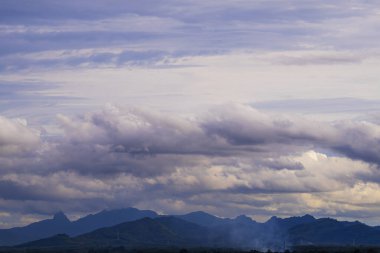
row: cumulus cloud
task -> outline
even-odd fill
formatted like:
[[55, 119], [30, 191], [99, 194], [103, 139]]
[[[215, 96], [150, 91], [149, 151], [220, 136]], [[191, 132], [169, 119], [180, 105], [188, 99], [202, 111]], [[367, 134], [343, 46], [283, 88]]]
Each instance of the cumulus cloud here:
[[0, 156], [15, 155], [21, 155], [33, 150], [39, 144], [40, 140], [38, 131], [27, 127], [27, 122], [22, 119], [14, 119], [12, 120], [5, 117], [0, 116]]
[[326, 140], [325, 142], [333, 149], [353, 159], [357, 159], [365, 161], [371, 163], [375, 164], [380, 165], [380, 161], [379, 157], [380, 151], [379, 147], [380, 139], [380, 129], [379, 125], [373, 123], [367, 122], [349, 122], [345, 121], [336, 124], [336, 128], [340, 130], [337, 140]]
[[364, 121], [320, 122], [310, 120], [297, 116], [261, 112], [249, 106], [232, 104], [214, 108], [207, 113], [191, 117], [169, 115], [139, 108], [123, 108], [109, 105], [99, 112], [89, 113], [77, 118], [71, 118], [63, 115], [57, 116], [64, 133], [59, 140], [46, 143], [50, 150], [41, 152], [45, 164], [55, 170], [71, 170], [86, 174], [110, 175], [120, 173], [129, 173], [143, 177], [171, 173], [179, 168], [188, 168], [213, 165], [232, 166], [243, 163], [251, 163], [258, 167], [267, 167], [274, 170], [301, 171], [305, 168], [303, 163], [291, 160], [286, 156], [300, 153], [312, 149], [324, 149], [336, 155], [343, 155], [354, 160], [359, 160], [377, 167], [380, 163], [377, 157], [380, 152], [377, 148], [380, 136], [380, 127], [374, 123]]
[[[4, 134], [2, 145], [20, 145], [34, 151], [33, 156], [15, 160], [9, 153], [3, 153], [3, 160], [8, 162], [0, 179], [0, 205], [9, 211], [13, 209], [23, 213], [34, 212], [43, 215], [62, 209], [72, 213], [84, 213], [105, 208], [121, 207], [127, 205], [156, 209], [165, 213], [203, 209], [225, 216], [230, 216], [245, 213], [261, 217], [272, 215], [293, 215], [307, 212], [319, 215], [334, 215], [338, 217], [354, 215], [356, 202], [346, 208], [338, 207], [342, 201], [350, 202], [350, 194], [344, 197], [344, 192], [370, 191], [377, 183], [379, 162], [376, 155], [380, 152], [373, 146], [378, 142], [380, 127], [374, 123], [364, 122], [315, 122], [296, 116], [265, 113], [246, 105], [231, 104], [214, 108], [207, 113], [194, 116], [175, 116], [139, 108], [125, 108], [109, 105], [99, 112], [89, 113], [76, 117], [58, 116], [63, 133], [59, 138], [40, 140], [37, 133], [20, 122], [2, 118], [7, 133], [22, 133], [22, 143]], [[361, 210], [371, 213], [373, 203], [367, 203]]]

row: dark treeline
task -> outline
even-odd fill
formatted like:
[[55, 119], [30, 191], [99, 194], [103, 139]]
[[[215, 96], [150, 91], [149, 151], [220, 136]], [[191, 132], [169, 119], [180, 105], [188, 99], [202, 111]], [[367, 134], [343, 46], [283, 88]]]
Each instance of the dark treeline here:
[[136, 249], [132, 249], [121, 246], [119, 247], [93, 248], [83, 249], [54, 249], [50, 248], [46, 249], [36, 249], [26, 248], [22, 249], [6, 248], [0, 249], [0, 253], [380, 253], [380, 247], [369, 247], [361, 246], [363, 247], [343, 246], [302, 246], [296, 247], [291, 250], [287, 250], [280, 252], [268, 250], [264, 251], [254, 250], [245, 250], [222, 248], [180, 248], [182, 249], [174, 248], [158, 248]]

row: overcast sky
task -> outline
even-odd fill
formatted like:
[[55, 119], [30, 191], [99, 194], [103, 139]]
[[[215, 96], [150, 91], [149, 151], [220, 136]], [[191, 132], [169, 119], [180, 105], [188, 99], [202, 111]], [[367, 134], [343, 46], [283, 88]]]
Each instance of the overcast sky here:
[[327, 216], [345, 220], [359, 220], [372, 224], [380, 224], [380, 12], [379, 1], [339, 0], [326, 1], [302, 0], [269, 1], [265, 0], [180, 0], [137, 0], [86, 0], [64, 1], [37, 0], [31, 1], [1, 0], [0, 7], [0, 227], [10, 227], [49, 217], [60, 209], [73, 218], [106, 209], [132, 206], [171, 214], [202, 210], [224, 217], [246, 214], [261, 222], [273, 215], [284, 217], [309, 213], [317, 217]]

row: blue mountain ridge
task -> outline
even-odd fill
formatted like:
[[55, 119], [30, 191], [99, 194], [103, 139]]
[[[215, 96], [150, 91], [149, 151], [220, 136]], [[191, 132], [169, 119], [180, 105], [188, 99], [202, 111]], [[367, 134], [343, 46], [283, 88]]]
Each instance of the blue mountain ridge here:
[[53, 219], [43, 220], [24, 227], [0, 230], [0, 241], [3, 245], [20, 245], [20, 247], [80, 247], [108, 245], [120, 245], [128, 247], [167, 246], [186, 246], [229, 247], [265, 249], [283, 249], [287, 246], [296, 245], [380, 245], [380, 230], [376, 227], [372, 227], [359, 222], [338, 221], [330, 218], [323, 218], [317, 219], [310, 215], [306, 215], [297, 217], [281, 218], [274, 216], [264, 223], [259, 223], [244, 215], [233, 218], [222, 218], [200, 211], [182, 215], [162, 216], [153, 211], [130, 208], [125, 209], [107, 210], [89, 215], [72, 222], [61, 212], [54, 215]]
[[0, 245], [5, 246], [14, 245], [51, 236], [57, 234], [65, 233], [71, 236], [75, 236], [81, 234], [92, 231], [99, 228], [112, 226], [123, 222], [137, 220], [146, 217], [157, 217], [158, 215], [156, 212], [148, 210], [141, 210], [134, 208], [124, 208], [126, 209], [104, 210], [95, 214], [91, 214], [72, 222], [67, 218], [63, 212], [59, 212], [54, 215], [52, 219], [48, 219], [33, 223], [24, 227], [18, 227], [7, 229], [0, 229]]

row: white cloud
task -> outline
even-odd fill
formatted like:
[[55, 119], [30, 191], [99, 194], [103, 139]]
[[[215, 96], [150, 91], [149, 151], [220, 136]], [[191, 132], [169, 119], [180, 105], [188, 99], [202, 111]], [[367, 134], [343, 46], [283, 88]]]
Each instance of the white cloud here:
[[13, 120], [0, 116], [0, 156], [15, 155], [21, 155], [26, 152], [31, 151], [39, 144], [40, 140], [38, 131], [34, 129], [28, 128], [25, 120], [21, 119], [13, 119]]

